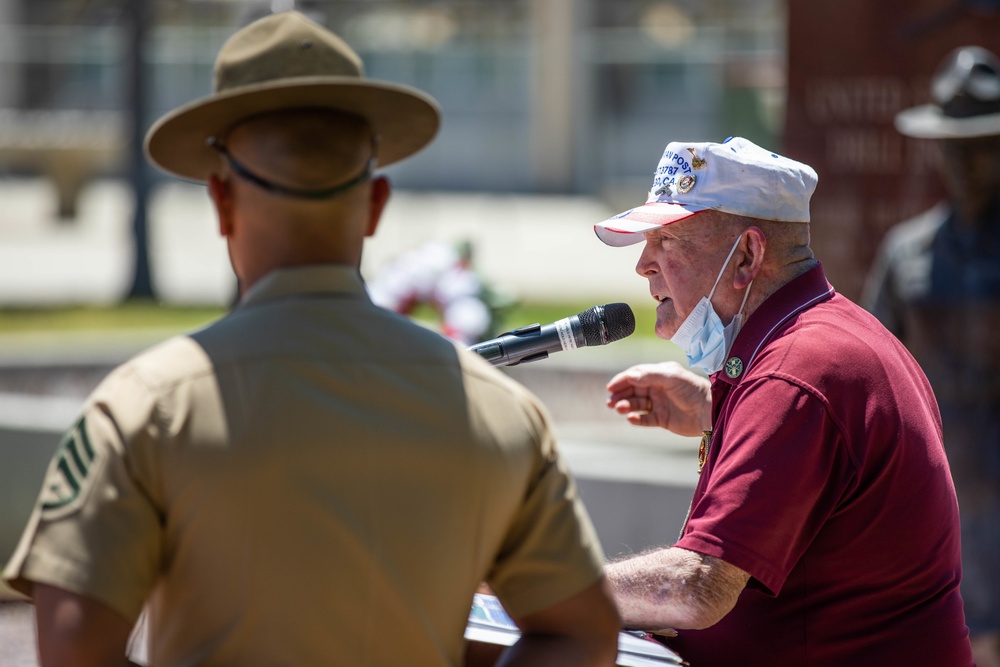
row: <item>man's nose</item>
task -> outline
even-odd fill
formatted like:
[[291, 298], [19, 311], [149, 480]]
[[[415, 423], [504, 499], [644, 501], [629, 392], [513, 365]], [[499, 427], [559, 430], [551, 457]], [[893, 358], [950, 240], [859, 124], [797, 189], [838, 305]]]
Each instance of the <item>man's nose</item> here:
[[650, 250], [650, 243], [645, 241], [643, 248], [636, 265], [635, 269], [638, 274], [643, 277], [648, 277], [656, 272], [656, 265], [649, 250]]

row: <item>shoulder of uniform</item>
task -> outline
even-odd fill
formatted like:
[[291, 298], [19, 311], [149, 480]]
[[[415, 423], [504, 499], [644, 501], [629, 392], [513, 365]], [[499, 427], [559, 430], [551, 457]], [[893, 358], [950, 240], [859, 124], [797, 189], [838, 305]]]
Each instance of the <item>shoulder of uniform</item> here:
[[951, 211], [946, 204], [942, 203], [894, 226], [886, 233], [885, 242], [890, 249], [896, 252], [905, 252], [915, 249], [925, 248], [948, 218]]
[[131, 374], [152, 390], [169, 386], [185, 380], [204, 375], [212, 371], [213, 364], [207, 353], [195, 340], [187, 336], [177, 336], [148, 349], [124, 364], [122, 368]]
[[514, 394], [522, 394], [527, 398], [533, 398], [530, 392], [521, 384], [493, 366], [477, 353], [468, 350], [456, 343], [459, 362], [463, 375], [476, 381], [497, 386], [497, 387]]
[[511, 415], [517, 413], [523, 415], [527, 422], [534, 424], [533, 429], [537, 435], [550, 428], [551, 418], [543, 402], [526, 386], [497, 369], [477, 354], [464, 349], [459, 349], [458, 358], [464, 378], [471, 411], [485, 411], [490, 413]]
[[107, 414], [115, 423], [123, 438], [127, 441], [148, 428], [151, 424], [162, 425], [172, 421], [181, 406], [198, 404], [188, 396], [193, 392], [203, 396], [204, 392], [195, 385], [212, 374], [212, 364], [203, 349], [188, 336], [180, 336], [163, 342], [142, 352], [114, 369], [91, 394], [85, 405], [85, 411], [98, 410]]
[[179, 336], [165, 341], [142, 352], [112, 370], [90, 396], [89, 403], [102, 405], [108, 410], [118, 414], [125, 412], [137, 415], [146, 414], [153, 409], [162, 396], [187, 381], [208, 375], [212, 372], [212, 364], [202, 348], [187, 336]]

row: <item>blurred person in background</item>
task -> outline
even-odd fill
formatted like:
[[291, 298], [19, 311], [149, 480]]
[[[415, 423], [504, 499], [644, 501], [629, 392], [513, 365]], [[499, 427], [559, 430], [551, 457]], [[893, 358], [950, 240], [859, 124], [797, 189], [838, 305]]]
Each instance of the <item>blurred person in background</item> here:
[[201, 331], [165, 342], [118, 367], [93, 393], [56, 453], [31, 520], [4, 577], [34, 600], [41, 663], [78, 666], [126, 664], [126, 642], [141, 610], [148, 609], [151, 665], [458, 665], [463, 661], [464, 633], [474, 592], [485, 581], [521, 628], [521, 639], [503, 655], [504, 664], [612, 665], [620, 621], [603, 576], [603, 553], [555, 443], [545, 411], [537, 399], [472, 352], [369, 301], [358, 273], [364, 239], [374, 233], [391, 189], [372, 169], [410, 156], [431, 141], [440, 123], [437, 102], [417, 90], [363, 78], [361, 60], [340, 38], [293, 11], [258, 20], [229, 38], [216, 59], [215, 94], [169, 113], [150, 130], [146, 146], [150, 160], [170, 173], [207, 183], [243, 294], [233, 313]]
[[1000, 59], [979, 46], [963, 46], [946, 56], [932, 80], [931, 103], [899, 112], [895, 127], [906, 136], [933, 140], [940, 150], [940, 173], [947, 190], [947, 201], [891, 229], [883, 242], [862, 295], [862, 303], [914, 353], [934, 388], [942, 415], [945, 444], [958, 495], [962, 524], [963, 592], [975, 659], [979, 667], [1000, 667]]
[[685, 524], [676, 543], [609, 563], [607, 570], [626, 627], [655, 631], [673, 628], [678, 636], [664, 640], [693, 665], [823, 665], [889, 665], [970, 667], [972, 660], [960, 591], [961, 563], [958, 506], [941, 438], [940, 418], [931, 386], [910, 353], [873, 316], [834, 291], [810, 247], [809, 204], [818, 179], [813, 168], [763, 149], [740, 137], [721, 143], [671, 142], [662, 155], [646, 204], [595, 225], [599, 239], [612, 246], [644, 244], [636, 266], [656, 302], [656, 334], [679, 345], [698, 374], [674, 362], [634, 366], [611, 379], [608, 405], [636, 425], [665, 428], [685, 436], [702, 435], [698, 466], [699, 477]]
[[494, 335], [500, 308], [497, 296], [475, 269], [473, 262], [473, 248], [470, 240], [454, 244], [439, 240], [431, 240], [407, 251], [381, 267], [373, 279], [367, 282], [367, 288], [375, 304], [405, 315], [413, 315], [422, 307], [428, 307], [437, 317], [443, 334], [465, 345], [474, 344]]

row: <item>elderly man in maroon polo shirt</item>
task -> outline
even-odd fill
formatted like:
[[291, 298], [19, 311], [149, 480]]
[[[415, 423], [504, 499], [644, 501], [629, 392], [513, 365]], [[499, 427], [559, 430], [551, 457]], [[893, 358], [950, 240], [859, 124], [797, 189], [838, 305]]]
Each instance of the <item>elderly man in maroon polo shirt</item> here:
[[812, 168], [763, 149], [740, 137], [721, 143], [669, 143], [663, 153], [647, 203], [596, 225], [598, 238], [612, 246], [645, 243], [636, 267], [657, 302], [656, 334], [681, 346], [694, 373], [676, 363], [637, 365], [611, 379], [609, 405], [632, 423], [702, 437], [698, 482], [685, 524], [676, 543], [610, 563], [608, 571], [626, 626], [648, 630], [677, 629], [677, 636], [666, 641], [693, 665], [927, 665], [961, 667], [973, 664], [960, 592], [961, 568], [958, 505], [942, 443], [940, 416], [932, 389], [911, 355], [875, 318], [833, 290], [809, 247], [809, 201], [818, 179]]

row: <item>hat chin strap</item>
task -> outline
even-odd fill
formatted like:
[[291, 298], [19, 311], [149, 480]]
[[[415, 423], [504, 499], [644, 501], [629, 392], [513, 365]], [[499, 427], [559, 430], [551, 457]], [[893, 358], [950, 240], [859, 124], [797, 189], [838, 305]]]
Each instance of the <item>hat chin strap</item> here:
[[327, 188], [312, 190], [293, 188], [275, 183], [260, 176], [235, 159], [228, 150], [216, 137], [208, 137], [207, 144], [221, 154], [237, 175], [269, 193], [284, 197], [311, 200], [323, 200], [332, 198], [349, 190], [357, 185], [370, 179], [377, 164], [376, 143], [378, 138], [372, 137], [372, 155], [360, 172], [346, 182]]

